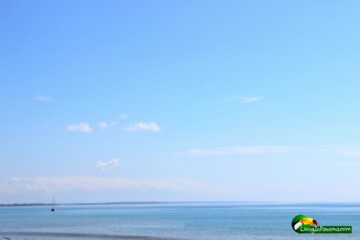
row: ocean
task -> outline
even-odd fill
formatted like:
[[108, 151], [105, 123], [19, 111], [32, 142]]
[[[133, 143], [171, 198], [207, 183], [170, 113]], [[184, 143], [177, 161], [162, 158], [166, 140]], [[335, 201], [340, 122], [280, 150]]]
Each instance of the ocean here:
[[[92, 240], [98, 239], [161, 240], [169, 239], [178, 240], [268, 240], [303, 239], [360, 239], [360, 204], [267, 204], [245, 203], [122, 203], [124, 204], [64, 205], [56, 205], [56, 212], [51, 212], [49, 206], [6, 206], [0, 207], [0, 236], [12, 239], [41, 240], [45, 239], [58, 240], [87, 239]], [[353, 234], [299, 234], [293, 231], [291, 227], [292, 218], [298, 214], [305, 214], [317, 220], [320, 225], [351, 225], [353, 229]]]

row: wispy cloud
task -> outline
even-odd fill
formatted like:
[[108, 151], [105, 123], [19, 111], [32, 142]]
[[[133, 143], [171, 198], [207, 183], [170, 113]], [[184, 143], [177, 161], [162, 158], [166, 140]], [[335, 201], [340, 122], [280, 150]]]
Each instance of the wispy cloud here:
[[127, 118], [127, 114], [119, 114], [115, 120], [111, 121], [102, 121], [97, 124], [97, 125], [100, 129], [104, 129], [112, 127], [118, 124], [119, 120], [125, 120]]
[[8, 180], [0, 181], [0, 194], [15, 194], [28, 191], [33, 192], [45, 192], [64, 191], [79, 190], [83, 191], [124, 190], [161, 190], [181, 192], [196, 193], [208, 191], [211, 188], [205, 183], [187, 179], [169, 178], [147, 179], [135, 179], [116, 177], [103, 177], [81, 176], [66, 176], [62, 177], [50, 176], [46, 176], [42, 177], [19, 178], [15, 177]]
[[98, 127], [102, 129], [105, 129], [109, 127], [109, 124], [107, 122], [103, 121], [98, 123]]
[[73, 125], [69, 125], [67, 126], [67, 130], [72, 131], [84, 133], [92, 133], [93, 130], [92, 129], [89, 123], [84, 122], [82, 123], [81, 123]]
[[36, 98], [36, 100], [43, 102], [49, 102], [53, 100], [53, 98], [52, 97], [39, 94]]
[[263, 154], [270, 154], [283, 153], [296, 152], [300, 152], [305, 150], [305, 148], [301, 147], [279, 146], [236, 146], [232, 147], [228, 147], [206, 148], [195, 148], [189, 149], [183, 152], [184, 154], [192, 156], [211, 156], [232, 155], [240, 155]]
[[119, 160], [115, 158], [109, 161], [98, 161], [96, 164], [96, 166], [98, 169], [105, 170], [118, 167], [119, 165]]
[[124, 131], [131, 132], [142, 131], [146, 131], [159, 132], [161, 130], [157, 123], [155, 122], [140, 122], [132, 124], [131, 125], [123, 129]]
[[257, 96], [243, 97], [239, 97], [235, 96], [230, 98], [229, 97], [229, 101], [242, 103], [243, 104], [248, 104], [255, 103], [261, 101], [266, 97], [262, 96]]

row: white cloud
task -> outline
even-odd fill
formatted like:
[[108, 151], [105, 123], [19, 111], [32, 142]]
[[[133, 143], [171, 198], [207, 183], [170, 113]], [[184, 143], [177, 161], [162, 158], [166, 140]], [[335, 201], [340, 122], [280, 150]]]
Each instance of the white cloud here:
[[104, 129], [108, 128], [109, 126], [110, 125], [106, 122], [103, 121], [98, 123], [99, 128]]
[[93, 130], [92, 129], [89, 123], [83, 122], [84, 123], [80, 123], [76, 125], [69, 125], [67, 126], [67, 130], [72, 131], [74, 131], [84, 133], [92, 133]]
[[99, 169], [104, 170], [118, 167], [119, 165], [119, 160], [114, 158], [115, 159], [113, 159], [109, 161], [99, 161], [96, 163], [96, 167]]
[[253, 96], [249, 97], [232, 97], [231, 96], [230, 101], [237, 102], [239, 102], [243, 104], [248, 104], [258, 102], [264, 99], [266, 97], [262, 96]]
[[52, 97], [43, 95], [42, 96], [41, 94], [37, 96], [36, 99], [36, 100], [44, 102], [48, 102], [53, 100]]
[[202, 182], [185, 179], [172, 178], [148, 179], [133, 179], [117, 177], [104, 177], [82, 176], [66, 176], [62, 177], [48, 176], [41, 177], [19, 178], [15, 177], [4, 181], [0, 181], [0, 194], [15, 194], [25, 192], [47, 192], [80, 190], [81, 191], [92, 191], [115, 190], [161, 190], [194, 193], [205, 192], [210, 189], [209, 185]]
[[142, 131], [146, 131], [159, 132], [161, 130], [157, 123], [155, 122], [140, 122], [132, 124], [122, 130], [129, 132]]
[[255, 154], [272, 154], [279, 153], [298, 152], [306, 150], [302, 147], [277, 146], [236, 146], [234, 147], [222, 147], [202, 149], [203, 148], [195, 148], [184, 151], [184, 154], [192, 156], [210, 156], [233, 155], [239, 155], [248, 154], [246, 155]]

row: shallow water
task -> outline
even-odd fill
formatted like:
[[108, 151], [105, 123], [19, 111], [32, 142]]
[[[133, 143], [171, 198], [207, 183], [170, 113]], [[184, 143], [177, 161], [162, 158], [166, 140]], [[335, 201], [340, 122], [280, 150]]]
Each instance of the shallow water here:
[[[307, 204], [300, 205], [222, 203], [155, 203], [151, 204], [127, 204], [105, 205], [59, 205], [56, 212], [51, 212], [49, 206], [5, 207], [0, 207], [0, 236], [11, 237], [11, 239], [36, 239], [40, 240], [47, 239], [67, 240], [74, 239], [141, 239], [154, 240], [161, 239], [218, 240], [253, 239], [257, 240], [314, 239], [360, 239], [360, 205], [352, 204]], [[291, 227], [291, 221], [294, 216], [301, 213], [308, 215], [316, 219], [320, 225], [353, 225], [353, 234], [332, 234], [328, 235], [320, 234], [296, 234]]]

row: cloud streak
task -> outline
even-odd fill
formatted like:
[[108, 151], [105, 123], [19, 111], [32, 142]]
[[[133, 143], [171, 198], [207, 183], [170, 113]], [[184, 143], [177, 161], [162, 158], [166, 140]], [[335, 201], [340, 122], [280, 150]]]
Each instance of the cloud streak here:
[[160, 132], [161, 129], [160, 129], [159, 125], [155, 122], [140, 122], [132, 124], [127, 127], [123, 128], [124, 131], [129, 132], [146, 131], [156, 132]]
[[102, 129], [105, 129], [109, 127], [109, 124], [106, 122], [103, 121], [98, 123], [98, 127]]
[[85, 133], [92, 133], [93, 131], [89, 123], [84, 122], [82, 123], [81, 123], [73, 125], [69, 125], [67, 126], [67, 130], [76, 132]]
[[49, 102], [53, 100], [53, 98], [49, 96], [41, 95], [41, 94], [37, 96], [36, 99], [37, 100], [43, 102]]
[[213, 156], [234, 155], [242, 155], [265, 154], [274, 154], [283, 153], [296, 152], [300, 152], [306, 150], [302, 147], [279, 146], [235, 146], [233, 147], [228, 147], [206, 148], [195, 148], [189, 149], [183, 152], [185, 155], [194, 156]]
[[96, 168], [103, 170], [105, 170], [115, 168], [119, 166], [119, 160], [115, 158], [109, 161], [98, 161], [96, 164]]
[[248, 104], [255, 103], [261, 101], [266, 97], [263, 96], [253, 96], [249, 97], [232, 97], [231, 96], [230, 101], [235, 102], [239, 102], [243, 104]]
[[82, 176], [66, 176], [62, 177], [50, 176], [46, 176], [42, 177], [19, 178], [15, 177], [8, 180], [0, 181], [0, 194], [16, 194], [26, 192], [44, 192], [67, 191], [92, 191], [115, 190], [136, 190], [140, 191], [149, 190], [161, 190], [192, 193], [205, 192], [209, 190], [209, 186], [205, 183], [186, 179], [166, 178], [152, 179], [135, 179], [116, 177], [104, 177]]

